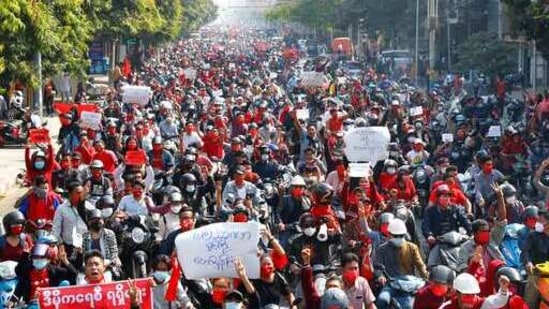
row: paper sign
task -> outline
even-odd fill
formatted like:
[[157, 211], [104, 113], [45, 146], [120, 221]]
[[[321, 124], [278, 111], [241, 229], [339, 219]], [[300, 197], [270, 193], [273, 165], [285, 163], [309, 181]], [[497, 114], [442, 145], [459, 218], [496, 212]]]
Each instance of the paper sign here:
[[309, 109], [296, 109], [296, 115], [297, 119], [299, 119], [306, 120], [310, 118], [310, 116]]
[[490, 126], [490, 127], [486, 136], [489, 137], [501, 137], [502, 132], [501, 131], [501, 126]]
[[31, 143], [38, 144], [48, 144], [50, 141], [49, 132], [48, 130], [44, 128], [39, 128], [41, 129], [30, 129], [29, 132], [29, 140]]
[[360, 127], [358, 128], [354, 128], [347, 132], [344, 137], [345, 148], [343, 148], [349, 162], [375, 162], [389, 158], [388, 157], [388, 145], [390, 142], [390, 133], [387, 127]]
[[368, 163], [349, 163], [349, 176], [352, 177], [366, 177], [370, 176], [370, 164]]
[[324, 73], [311, 71], [312, 72], [303, 72], [301, 75], [301, 82], [303, 86], [308, 87], [321, 87], [326, 86], [324, 85], [330, 82]]
[[147, 163], [147, 159], [144, 152], [136, 150], [132, 151], [127, 151], [125, 157], [125, 163], [128, 165], [142, 165]]
[[147, 86], [139, 86], [127, 85], [122, 88], [122, 101], [125, 103], [136, 103], [142, 106], [147, 105], [152, 94], [151, 88]]
[[249, 278], [254, 279], [259, 278], [259, 259], [257, 255], [257, 246], [260, 234], [260, 224], [256, 222], [238, 223], [225, 222], [212, 224], [203, 227], [179, 234], [175, 240], [178, 259], [184, 272], [186, 278], [192, 280], [197, 279], [226, 277], [237, 278], [234, 265], [235, 257], [239, 257], [245, 268]]
[[195, 79], [196, 77], [197, 71], [195, 69], [191, 68], [187, 68], [183, 70], [183, 73], [186, 79], [191, 80]]
[[[39, 304], [41, 309], [56, 309], [60, 308], [67, 309], [98, 308], [121, 309], [128, 309], [132, 306], [129, 294], [129, 281], [118, 281], [113, 283], [70, 286], [63, 287], [41, 288], [39, 296]], [[141, 291], [138, 295], [139, 308], [148, 309], [152, 309], [153, 302], [152, 285], [150, 277], [145, 279], [135, 279], [135, 286]]]
[[422, 106], [418, 106], [416, 107], [412, 107], [410, 110], [410, 115], [413, 116], [422, 116], [424, 114]]
[[448, 143], [452, 143], [454, 141], [454, 137], [453, 134], [447, 133], [443, 133], [442, 136], [442, 142]]
[[82, 128], [87, 129], [100, 130], [101, 128], [101, 123], [102, 115], [99, 113], [85, 111], [81, 113], [79, 126]]

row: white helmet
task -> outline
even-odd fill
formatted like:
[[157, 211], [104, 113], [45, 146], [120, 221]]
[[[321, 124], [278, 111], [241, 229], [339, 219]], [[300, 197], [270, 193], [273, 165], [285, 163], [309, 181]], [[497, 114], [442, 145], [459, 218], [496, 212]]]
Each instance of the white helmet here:
[[292, 178], [291, 183], [292, 186], [306, 186], [305, 180], [304, 180], [302, 176], [298, 175], [297, 175]]
[[480, 289], [479, 284], [476, 278], [472, 275], [468, 273], [462, 273], [457, 276], [453, 283], [453, 288], [462, 294], [478, 294], [480, 293]]
[[407, 229], [405, 223], [401, 219], [395, 218], [389, 222], [388, 228], [388, 232], [392, 235], [406, 235], [407, 233]]

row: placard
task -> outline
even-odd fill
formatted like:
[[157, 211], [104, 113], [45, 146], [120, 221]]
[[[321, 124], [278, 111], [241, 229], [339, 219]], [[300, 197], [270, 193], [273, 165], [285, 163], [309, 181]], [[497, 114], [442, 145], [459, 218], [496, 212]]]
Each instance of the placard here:
[[387, 127], [361, 127], [357, 128], [354, 128], [347, 132], [344, 137], [345, 146], [344, 151], [349, 162], [375, 162], [389, 158], [388, 157], [388, 146], [390, 142], [390, 133]]
[[52, 105], [53, 107], [53, 109], [60, 115], [65, 114], [70, 112], [73, 106], [71, 103], [63, 102], [56, 102]]
[[303, 86], [308, 87], [322, 87], [326, 85], [329, 81], [325, 74], [320, 72], [317, 72], [312, 71], [308, 72], [302, 72], [301, 75], [301, 82]]
[[454, 141], [454, 137], [453, 134], [449, 133], [443, 133], [441, 137], [442, 137], [442, 142], [447, 143], [452, 143]]
[[39, 128], [41, 129], [30, 129], [29, 132], [29, 142], [36, 144], [49, 144], [50, 142], [49, 132], [48, 129], [44, 128]]
[[247, 274], [249, 278], [254, 279], [259, 278], [260, 268], [257, 245], [259, 240], [260, 223], [255, 222], [239, 223], [225, 222], [210, 224], [203, 227], [179, 234], [175, 241], [178, 259], [184, 272], [186, 278], [191, 280], [209, 278], [228, 277], [237, 278], [234, 263], [236, 257], [239, 257], [246, 269]]
[[296, 115], [297, 119], [306, 120], [308, 120], [310, 118], [310, 114], [309, 109], [296, 109]]
[[[40, 290], [39, 303], [41, 309], [56, 309], [60, 308], [67, 309], [98, 308], [121, 309], [127, 309], [131, 308], [131, 302], [129, 294], [130, 286], [129, 281], [118, 281], [110, 283], [59, 287], [44, 288]], [[135, 279], [135, 285], [140, 292], [138, 295], [138, 301], [140, 304], [140, 308], [147, 309], [153, 309], [153, 304], [152, 283], [150, 278]]]
[[417, 116], [422, 116], [424, 113], [423, 108], [422, 106], [418, 106], [416, 107], [412, 107], [410, 110], [410, 114], [412, 117]]
[[486, 135], [488, 137], [501, 137], [502, 132], [501, 131], [501, 126], [490, 126], [488, 131]]
[[368, 163], [349, 163], [349, 177], [366, 177], [370, 176], [370, 164]]
[[195, 79], [197, 74], [197, 71], [195, 69], [191, 68], [187, 68], [183, 70], [183, 73], [186, 79], [191, 80]]
[[152, 95], [151, 87], [145, 86], [139, 86], [127, 85], [122, 88], [122, 101], [125, 103], [136, 103], [142, 106], [147, 105]]
[[142, 165], [147, 163], [147, 159], [144, 152], [139, 150], [136, 150], [132, 151], [127, 151], [125, 157], [125, 164], [130, 165]]
[[93, 112], [83, 111], [80, 117], [80, 121], [79, 126], [82, 128], [87, 129], [100, 130], [101, 128], [101, 124], [102, 114]]

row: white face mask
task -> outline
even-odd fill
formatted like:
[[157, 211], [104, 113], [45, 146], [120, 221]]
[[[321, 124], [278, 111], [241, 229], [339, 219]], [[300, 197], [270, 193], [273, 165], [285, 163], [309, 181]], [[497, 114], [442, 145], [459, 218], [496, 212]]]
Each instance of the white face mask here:
[[174, 214], [178, 214], [181, 211], [182, 207], [181, 205], [174, 205], [176, 206], [171, 206], [170, 209]]
[[396, 173], [396, 168], [390, 167], [392, 168], [387, 168], [387, 173], [392, 175]]
[[514, 205], [517, 201], [517, 197], [515, 196], [511, 196], [507, 198], [506, 199], [506, 203], [510, 205]]
[[542, 223], [538, 222], [536, 222], [535, 227], [535, 231], [541, 233], [544, 231], [544, 225]]
[[392, 238], [389, 240], [394, 246], [398, 247], [402, 247], [404, 243], [405, 239], [402, 237], [398, 238]]
[[262, 154], [261, 156], [261, 160], [263, 161], [267, 161], [269, 159], [269, 155], [267, 154]]
[[187, 185], [186, 188], [186, 192], [191, 193], [195, 191], [195, 186], [193, 185]]
[[101, 210], [102, 217], [105, 218], [109, 218], [113, 213], [113, 208], [105, 208]]
[[225, 305], [224, 309], [241, 309], [241, 304], [236, 302], [226, 302]]
[[310, 227], [305, 229], [304, 228], [303, 232], [305, 235], [310, 237], [314, 235], [316, 232], [316, 228], [314, 227]]
[[409, 143], [413, 143], [415, 141], [416, 137], [415, 136], [411, 136], [407, 138], [407, 139]]

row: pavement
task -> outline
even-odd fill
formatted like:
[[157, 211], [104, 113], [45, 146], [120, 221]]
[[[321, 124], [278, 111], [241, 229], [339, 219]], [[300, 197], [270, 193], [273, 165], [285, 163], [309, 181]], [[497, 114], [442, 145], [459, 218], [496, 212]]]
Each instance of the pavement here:
[[[12, 209], [14, 203], [27, 189], [22, 187], [17, 179], [17, 175], [25, 172], [24, 150], [24, 146], [10, 146], [12, 145], [0, 148], [0, 215], [3, 214]], [[50, 137], [53, 142], [54, 150], [58, 148], [55, 142], [61, 125], [58, 116], [53, 117], [48, 117], [44, 118], [48, 121], [47, 127], [50, 132]]]

